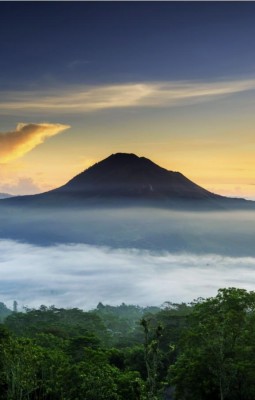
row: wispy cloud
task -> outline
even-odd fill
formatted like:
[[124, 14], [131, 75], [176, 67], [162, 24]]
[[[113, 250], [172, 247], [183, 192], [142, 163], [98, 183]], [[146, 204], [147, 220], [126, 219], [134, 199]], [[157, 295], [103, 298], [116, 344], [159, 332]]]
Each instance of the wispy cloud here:
[[188, 82], [184, 81], [176, 82], [134, 83], [119, 84], [115, 85], [89, 86], [75, 86], [59, 89], [58, 88], [40, 91], [34, 91], [10, 92], [2, 93], [0, 100], [0, 107], [1, 113], [21, 113], [25, 111], [41, 113], [46, 111], [53, 113], [64, 113], [68, 112], [72, 113], [91, 112], [99, 110], [130, 107], [168, 107], [186, 104], [193, 104], [202, 101], [209, 100], [219, 97], [247, 91], [255, 89], [255, 79], [243, 80], [211, 82]]
[[84, 244], [68, 245], [60, 245], [49, 247], [42, 247], [5, 240], [0, 242], [0, 273], [1, 277], [0, 292], [0, 301], [6, 302], [11, 305], [14, 299], [18, 300], [20, 304], [26, 304], [30, 306], [37, 306], [41, 304], [53, 304], [57, 306], [89, 308], [95, 307], [99, 301], [110, 304], [119, 304], [123, 302], [144, 305], [160, 305], [165, 301], [188, 302], [200, 296], [205, 297], [215, 295], [218, 288], [233, 286], [253, 290], [255, 283], [255, 259], [251, 257], [225, 257], [211, 254], [203, 255], [190, 254], [152, 253], [148, 251], [120, 249], [116, 250], [104, 247], [89, 246]]
[[0, 162], [5, 163], [20, 157], [27, 153], [50, 137], [56, 135], [71, 127], [67, 125], [57, 124], [42, 123], [36, 124], [32, 123], [28, 124], [19, 123], [14, 131], [11, 131], [0, 133]]
[[67, 68], [72, 70], [77, 68], [85, 66], [91, 63], [90, 62], [89, 60], [79, 59], [75, 59], [77, 60], [74, 60], [68, 63]]

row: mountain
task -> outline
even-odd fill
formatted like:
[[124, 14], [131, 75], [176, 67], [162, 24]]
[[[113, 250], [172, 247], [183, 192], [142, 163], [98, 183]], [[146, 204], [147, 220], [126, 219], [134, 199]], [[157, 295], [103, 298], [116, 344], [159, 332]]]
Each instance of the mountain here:
[[151, 199], [187, 198], [194, 199], [215, 198], [215, 195], [193, 183], [180, 173], [166, 170], [144, 157], [139, 157], [134, 154], [117, 153], [94, 165], [71, 180], [65, 185], [56, 190], [55, 193], [70, 193], [87, 197], [95, 197], [99, 198], [110, 197], [138, 198]]
[[0, 193], [0, 199], [4, 199], [8, 198], [13, 197], [13, 196], [7, 193]]
[[191, 181], [179, 172], [169, 171], [159, 166], [150, 160], [144, 157], [139, 157], [135, 154], [117, 153], [95, 164], [72, 179], [61, 187], [39, 195], [17, 197], [4, 201], [7, 203], [38, 205], [59, 206], [124, 205], [148, 205], [170, 207], [191, 207], [195, 206], [204, 207], [240, 206], [246, 206], [249, 202], [242, 199], [232, 199], [215, 194], [199, 186]]
[[[53, 245], [57, 243], [84, 243], [88, 245], [116, 248], [148, 249], [155, 251], [188, 252], [197, 254], [206, 253], [241, 256], [255, 256], [254, 241], [255, 202], [238, 199], [233, 199], [217, 195], [206, 190], [192, 182], [180, 173], [166, 170], [147, 159], [133, 154], [117, 153], [94, 165], [72, 179], [61, 187], [43, 194], [17, 197], [0, 200], [0, 239], [10, 239], [43, 245]], [[252, 210], [249, 214], [246, 210]]]

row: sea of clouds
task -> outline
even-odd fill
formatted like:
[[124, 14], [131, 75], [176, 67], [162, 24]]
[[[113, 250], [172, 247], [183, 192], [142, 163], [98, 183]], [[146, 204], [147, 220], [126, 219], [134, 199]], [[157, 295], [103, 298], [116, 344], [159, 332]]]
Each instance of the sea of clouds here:
[[177, 254], [166, 252], [152, 252], [134, 249], [117, 249], [79, 244], [63, 244], [45, 247], [9, 240], [0, 240], [0, 300], [11, 307], [13, 300], [18, 300], [20, 310], [22, 306], [36, 307], [42, 304], [63, 307], [77, 307], [85, 309], [94, 308], [100, 301], [106, 304], [117, 305], [123, 302], [128, 304], [151, 305], [161, 305], [164, 301], [181, 302], [189, 302], [199, 297], [215, 296], [218, 288], [227, 287], [241, 287], [250, 290], [255, 289], [255, 257], [227, 257], [214, 254], [200, 255], [187, 253]]

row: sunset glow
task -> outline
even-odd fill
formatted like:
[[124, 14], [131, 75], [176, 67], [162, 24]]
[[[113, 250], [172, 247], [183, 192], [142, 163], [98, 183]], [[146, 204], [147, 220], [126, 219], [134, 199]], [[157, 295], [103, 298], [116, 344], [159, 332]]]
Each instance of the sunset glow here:
[[[255, 199], [255, 184], [254, 161], [255, 142], [254, 129], [255, 124], [254, 105], [255, 93], [254, 56], [250, 45], [254, 36], [253, 3], [209, 4], [148, 3], [104, 4], [99, 10], [95, 3], [62, 3], [60, 15], [57, 4], [16, 4], [14, 9], [9, 3], [1, 4], [1, 33], [3, 38], [9, 38], [8, 47], [3, 41], [1, 45], [0, 110], [1, 119], [0, 134], [0, 191], [15, 194], [38, 193], [61, 185], [94, 163], [115, 152], [129, 152], [150, 158], [164, 168], [180, 172], [203, 187], [220, 194]], [[86, 18], [89, 13], [90, 23]]]

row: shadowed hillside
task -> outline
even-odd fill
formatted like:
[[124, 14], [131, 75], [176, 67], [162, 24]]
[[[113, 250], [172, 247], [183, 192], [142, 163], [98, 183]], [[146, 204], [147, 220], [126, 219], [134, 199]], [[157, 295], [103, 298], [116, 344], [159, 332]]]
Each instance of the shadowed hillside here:
[[30, 206], [74, 207], [95, 206], [153, 206], [166, 208], [205, 209], [246, 208], [255, 206], [252, 202], [241, 199], [233, 199], [221, 196], [210, 192], [192, 182], [179, 172], [169, 171], [161, 167], [144, 157], [139, 157], [133, 154], [118, 153], [110, 156], [102, 161], [97, 163], [72, 179], [66, 184], [61, 187], [39, 195], [17, 197], [5, 200], [3, 204]]

